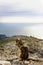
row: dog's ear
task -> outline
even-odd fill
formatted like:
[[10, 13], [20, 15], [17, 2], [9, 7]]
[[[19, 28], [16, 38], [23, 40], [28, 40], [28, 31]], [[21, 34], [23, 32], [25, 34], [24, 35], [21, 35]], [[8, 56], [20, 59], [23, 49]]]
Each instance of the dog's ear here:
[[17, 42], [20, 40], [16, 39], [16, 43]]
[[16, 39], [16, 45], [18, 45], [19, 41], [20, 40]]

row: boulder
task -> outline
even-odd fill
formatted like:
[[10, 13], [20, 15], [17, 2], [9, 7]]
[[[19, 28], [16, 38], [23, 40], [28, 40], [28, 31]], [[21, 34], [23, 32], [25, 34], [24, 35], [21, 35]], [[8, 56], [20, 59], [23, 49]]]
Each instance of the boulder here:
[[0, 60], [0, 65], [11, 65], [10, 61], [8, 61]]

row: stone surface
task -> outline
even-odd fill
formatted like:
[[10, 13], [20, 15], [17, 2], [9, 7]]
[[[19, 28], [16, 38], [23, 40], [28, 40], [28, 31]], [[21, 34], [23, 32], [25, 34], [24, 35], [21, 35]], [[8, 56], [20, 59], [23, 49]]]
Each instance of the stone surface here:
[[17, 60], [13, 60], [12, 65], [24, 65], [26, 64], [22, 61]]
[[[5, 42], [4, 40], [5, 43], [3, 45], [3, 42], [1, 46], [0, 44], [0, 60], [9, 60], [13, 65], [15, 64], [18, 65], [16, 64], [20, 65], [21, 63], [21, 65], [25, 64], [21, 61], [16, 60], [19, 58], [20, 49], [19, 51], [18, 47], [14, 44], [16, 44], [15, 39], [17, 38], [21, 38], [25, 47], [26, 46], [29, 48], [27, 49], [32, 48], [34, 48], [38, 51], [34, 51], [36, 52], [34, 54], [30, 54], [29, 57], [31, 57], [35, 58], [35, 59], [39, 57], [40, 59], [41, 56], [39, 52], [38, 53], [39, 50], [43, 50], [43, 40], [38, 39], [33, 37], [21, 36], [17, 36], [9, 38], [7, 41], [9, 42]], [[26, 60], [27, 64], [30, 64], [27, 62]], [[10, 39], [10, 41], [8, 40]], [[1, 42], [0, 41], [0, 43], [1, 43]], [[32, 49], [32, 51], [33, 51], [33, 50]], [[31, 62], [32, 62], [32, 61], [31, 60]], [[13, 62], [14, 63], [12, 63], [12, 62]], [[18, 63], [16, 63], [16, 62], [17, 62]], [[36, 64], [37, 64], [37, 63], [36, 62]], [[39, 65], [40, 65], [40, 64], [39, 63]]]
[[10, 61], [8, 61], [0, 60], [0, 65], [11, 65]]

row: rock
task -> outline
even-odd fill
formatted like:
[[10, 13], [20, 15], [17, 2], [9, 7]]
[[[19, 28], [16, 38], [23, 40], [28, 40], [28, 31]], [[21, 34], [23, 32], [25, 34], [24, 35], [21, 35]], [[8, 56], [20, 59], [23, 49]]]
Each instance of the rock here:
[[34, 61], [30, 60], [30, 61], [25, 60], [25, 61], [13, 60], [12, 65], [34, 65]]
[[17, 60], [13, 60], [12, 65], [24, 65], [26, 64], [22, 61]]
[[4, 61], [0, 60], [0, 65], [11, 65], [10, 61]]
[[[15, 45], [16, 43], [15, 43], [15, 40], [16, 38], [21, 38], [24, 43], [23, 44], [24, 44], [24, 46], [28, 47], [29, 51], [33, 52], [33, 53], [37, 53], [38, 52], [38, 50], [41, 50], [42, 49], [43, 50], [43, 40], [40, 40], [32, 37], [25, 37], [25, 36], [20, 36], [20, 37], [19, 36], [17, 37], [15, 36], [15, 37], [11, 37], [11, 38], [9, 38], [3, 41], [3, 42], [0, 42], [0, 43], [2, 43], [2, 45], [0, 45], [0, 60], [8, 60], [13, 62], [14, 59], [14, 64], [16, 61], [15, 60], [17, 60], [18, 57], [19, 57], [19, 53], [21, 52], [18, 50], [17, 46]], [[31, 59], [30, 59], [37, 60], [38, 56], [39, 58], [43, 58], [42, 56], [43, 56], [43, 51], [39, 52], [38, 54], [33, 54]], [[30, 44], [32, 44], [31, 46], [32, 46], [33, 49], [29, 49], [30, 47], [29, 46]], [[17, 61], [18, 63], [20, 62], [21, 63], [21, 62], [23, 63], [22, 61]], [[28, 56], [31, 57], [31, 55]], [[26, 61], [26, 63], [29, 63]], [[37, 44], [39, 45], [37, 46]], [[15, 57], [15, 55], [17, 56]], [[40, 59], [38, 59], [39, 61]], [[4, 43], [4, 42], [6, 42]], [[36, 44], [34, 45], [34, 44]], [[37, 47], [39, 47], [37, 48]], [[38, 49], [36, 50], [36, 49]], [[11, 41], [10, 41], [11, 40]], [[36, 46], [35, 45], [36, 45]], [[35, 46], [35, 47], [34, 46]], [[42, 59], [43, 60], [43, 59]]]

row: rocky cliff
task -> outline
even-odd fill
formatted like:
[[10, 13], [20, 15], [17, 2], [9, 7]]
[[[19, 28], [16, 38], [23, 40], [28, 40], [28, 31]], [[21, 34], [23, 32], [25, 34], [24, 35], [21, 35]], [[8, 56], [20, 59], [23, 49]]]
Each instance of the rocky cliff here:
[[14, 59], [18, 59], [19, 57], [19, 55], [20, 51], [16, 45], [15, 39], [16, 41], [17, 38], [21, 38], [24, 45], [25, 46], [27, 46], [29, 50], [29, 52], [32, 52], [32, 54], [28, 53], [30, 54], [29, 57], [30, 57], [43, 58], [43, 40], [42, 39], [38, 39], [31, 36], [30, 37], [26, 36], [16, 35], [18, 36], [13, 36], [6, 39], [2, 41], [0, 41], [0, 60], [6, 60], [13, 61]]

